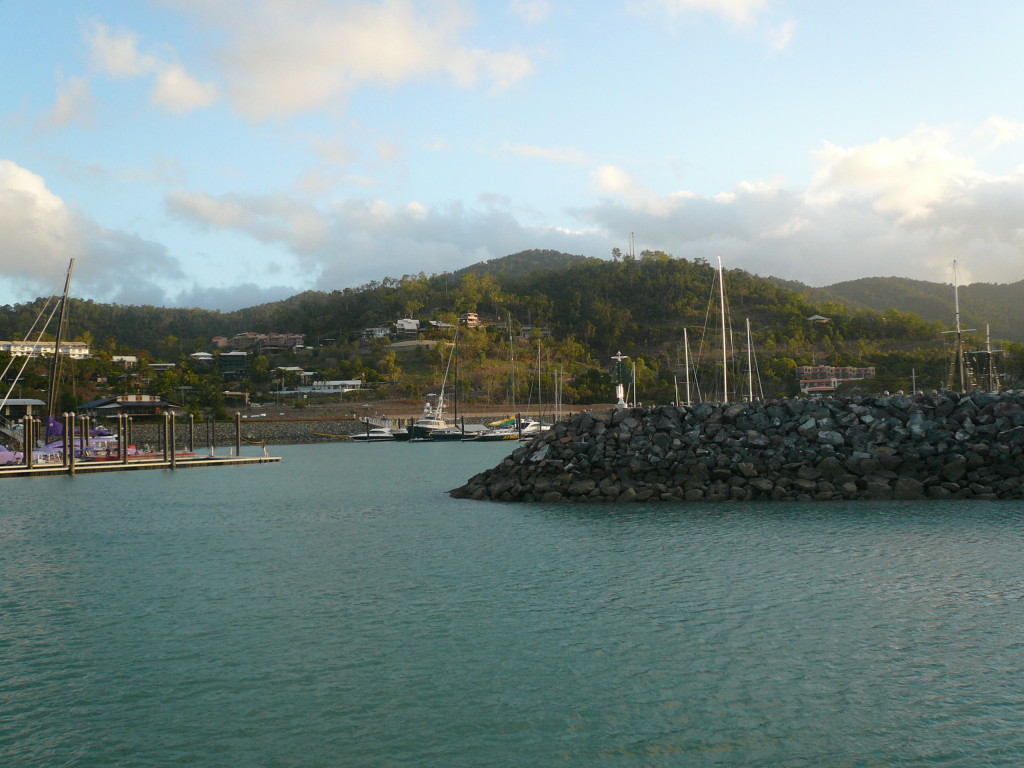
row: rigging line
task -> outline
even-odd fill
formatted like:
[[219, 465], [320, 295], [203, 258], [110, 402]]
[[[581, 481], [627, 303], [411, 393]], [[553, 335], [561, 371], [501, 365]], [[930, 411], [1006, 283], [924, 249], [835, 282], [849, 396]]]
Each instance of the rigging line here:
[[[55, 297], [49, 297], [46, 301], [43, 306], [37, 314], [33, 323], [26, 335], [26, 338], [30, 338], [35, 329], [36, 326], [48, 307], [50, 302]], [[4, 378], [15, 361], [15, 356], [12, 355], [0, 376], [0, 379]]]
[[759, 399], [764, 400], [764, 395], [760, 369], [758, 361], [757, 353], [750, 341], [752, 354], [751, 358], [752, 372], [756, 375], [758, 395]]
[[[13, 380], [9, 389], [0, 403], [0, 410], [6, 405], [14, 388], [21, 377], [31, 358], [31, 355], [26, 355], [24, 362]], [[46, 322], [40, 331], [35, 343], [36, 345], [40, 342], [60, 303], [56, 302], [49, 315]], [[57, 353], [56, 346], [54, 352]]]
[[694, 379], [697, 384], [698, 400], [702, 400], [700, 393], [700, 385], [699, 383], [702, 377], [707, 385], [713, 379], [713, 372], [709, 372], [702, 369], [698, 366], [703, 356], [706, 344], [709, 344], [708, 339], [710, 320], [716, 289], [716, 278], [712, 280], [709, 291], [704, 323], [702, 329], [695, 360], [693, 361]]
[[753, 358], [753, 366], [756, 374], [759, 398], [764, 401], [764, 394], [759, 362], [755, 351]]
[[[55, 360], [53, 380], [51, 385], [55, 391], [58, 389], [57, 384], [62, 379], [65, 362], [62, 355], [60, 355], [55, 343]], [[61, 337], [66, 333], [67, 327], [70, 323], [70, 305], [64, 307], [61, 318], [59, 320], [62, 325], [61, 333], [57, 337]], [[71, 373], [72, 396], [77, 403], [76, 388], [75, 370], [71, 360], [67, 362]], [[56, 392], [51, 398], [56, 406], [57, 396]], [[66, 297], [64, 301], [66, 305], [68, 301]], [[48, 419], [54, 415], [48, 414]]]

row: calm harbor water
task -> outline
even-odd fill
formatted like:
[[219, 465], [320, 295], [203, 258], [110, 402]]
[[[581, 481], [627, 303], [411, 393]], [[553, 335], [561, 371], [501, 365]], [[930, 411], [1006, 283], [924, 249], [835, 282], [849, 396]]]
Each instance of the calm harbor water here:
[[939, 503], [635, 506], [500, 505], [451, 500], [442, 492], [502, 458], [508, 444], [281, 446], [281, 465], [2, 481], [0, 509], [0, 766], [1020, 766], [1024, 758], [1024, 506], [1010, 503]]

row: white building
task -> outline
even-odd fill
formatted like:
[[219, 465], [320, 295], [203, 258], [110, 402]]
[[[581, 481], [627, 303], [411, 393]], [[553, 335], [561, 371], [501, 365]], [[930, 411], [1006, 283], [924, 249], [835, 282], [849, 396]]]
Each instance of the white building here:
[[326, 380], [324, 381], [314, 381], [309, 387], [299, 387], [300, 391], [310, 394], [340, 394], [361, 389], [362, 380]]
[[[0, 341], [0, 352], [6, 352], [14, 356], [25, 356], [29, 357], [50, 356], [54, 355], [55, 341]], [[89, 358], [90, 354], [89, 346], [83, 342], [66, 341], [61, 343], [60, 350], [61, 354], [77, 360]]]
[[360, 390], [362, 386], [362, 380], [322, 380], [315, 381], [308, 385], [301, 385], [293, 389], [283, 389], [277, 394], [314, 396], [336, 394], [342, 394], [352, 391]]
[[365, 340], [372, 340], [385, 338], [390, 335], [390, 329], [386, 326], [375, 326], [377, 327], [367, 328], [362, 331], [361, 337]]

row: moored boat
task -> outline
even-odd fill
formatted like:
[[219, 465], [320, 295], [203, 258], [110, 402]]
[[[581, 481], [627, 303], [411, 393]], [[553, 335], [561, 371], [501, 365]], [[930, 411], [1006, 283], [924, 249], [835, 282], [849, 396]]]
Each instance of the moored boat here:
[[352, 440], [358, 442], [387, 442], [397, 440], [396, 436], [388, 427], [375, 427], [364, 432], [352, 435]]

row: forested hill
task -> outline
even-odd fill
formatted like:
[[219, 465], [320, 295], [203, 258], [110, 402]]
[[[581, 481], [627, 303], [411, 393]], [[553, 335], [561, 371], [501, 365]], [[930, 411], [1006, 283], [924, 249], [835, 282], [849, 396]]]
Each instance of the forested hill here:
[[[791, 281], [773, 279], [776, 284], [798, 292], [811, 302], [822, 304], [829, 301], [838, 302], [852, 309], [868, 309], [879, 311], [894, 309], [913, 313], [928, 321], [940, 323], [945, 327], [952, 327], [954, 312], [953, 285], [894, 277], [874, 277], [838, 283], [820, 288], [814, 288]], [[994, 337], [1024, 342], [1024, 280], [1010, 284], [977, 283], [959, 287], [961, 325], [982, 330], [989, 324]]]
[[470, 272], [480, 275], [488, 274], [496, 278], [522, 278], [536, 273], [556, 271], [581, 264], [590, 263], [599, 263], [603, 260], [597, 258], [568, 254], [552, 250], [532, 249], [474, 264], [451, 273], [457, 279]]
[[[454, 321], [460, 312], [476, 311], [492, 322], [507, 320], [550, 330], [557, 339], [574, 339], [583, 354], [603, 360], [620, 348], [630, 354], [678, 355], [684, 326], [697, 346], [700, 329], [715, 324], [716, 272], [705, 260], [676, 259], [660, 251], [645, 251], [637, 258], [619, 255], [609, 261], [547, 251], [528, 251], [442, 275], [410, 275], [331, 292], [307, 291], [285, 300], [226, 313], [205, 310], [107, 305], [86, 301], [71, 302], [72, 336], [86, 335], [97, 350], [158, 350], [161, 343], [173, 336], [184, 349], [207, 349], [212, 335], [231, 335], [240, 331], [304, 333], [308, 344], [317, 345], [325, 339], [350, 340], [363, 329], [405, 317]], [[725, 272], [726, 293], [733, 325], [739, 335], [748, 318], [761, 347], [794, 357], [864, 360], [883, 346], [906, 350], [939, 343], [938, 327], [906, 311], [849, 311], [737, 269]], [[39, 304], [0, 307], [0, 338], [19, 336], [29, 329]], [[827, 326], [813, 325], [806, 319], [817, 312], [832, 318]]]
[[[235, 314], [195, 308], [171, 308], [140, 305], [109, 304], [74, 298], [68, 302], [68, 326], [72, 338], [86, 338], [93, 347], [110, 351], [148, 350], [155, 351], [158, 343], [169, 336], [174, 336], [186, 345], [201, 349], [207, 348], [213, 335], [238, 332], [244, 330]], [[0, 307], [0, 339], [26, 338], [43, 308], [48, 307], [35, 333], [41, 329], [52, 304], [47, 305], [45, 298], [31, 302]], [[54, 317], [49, 327], [50, 338], [57, 322]]]

